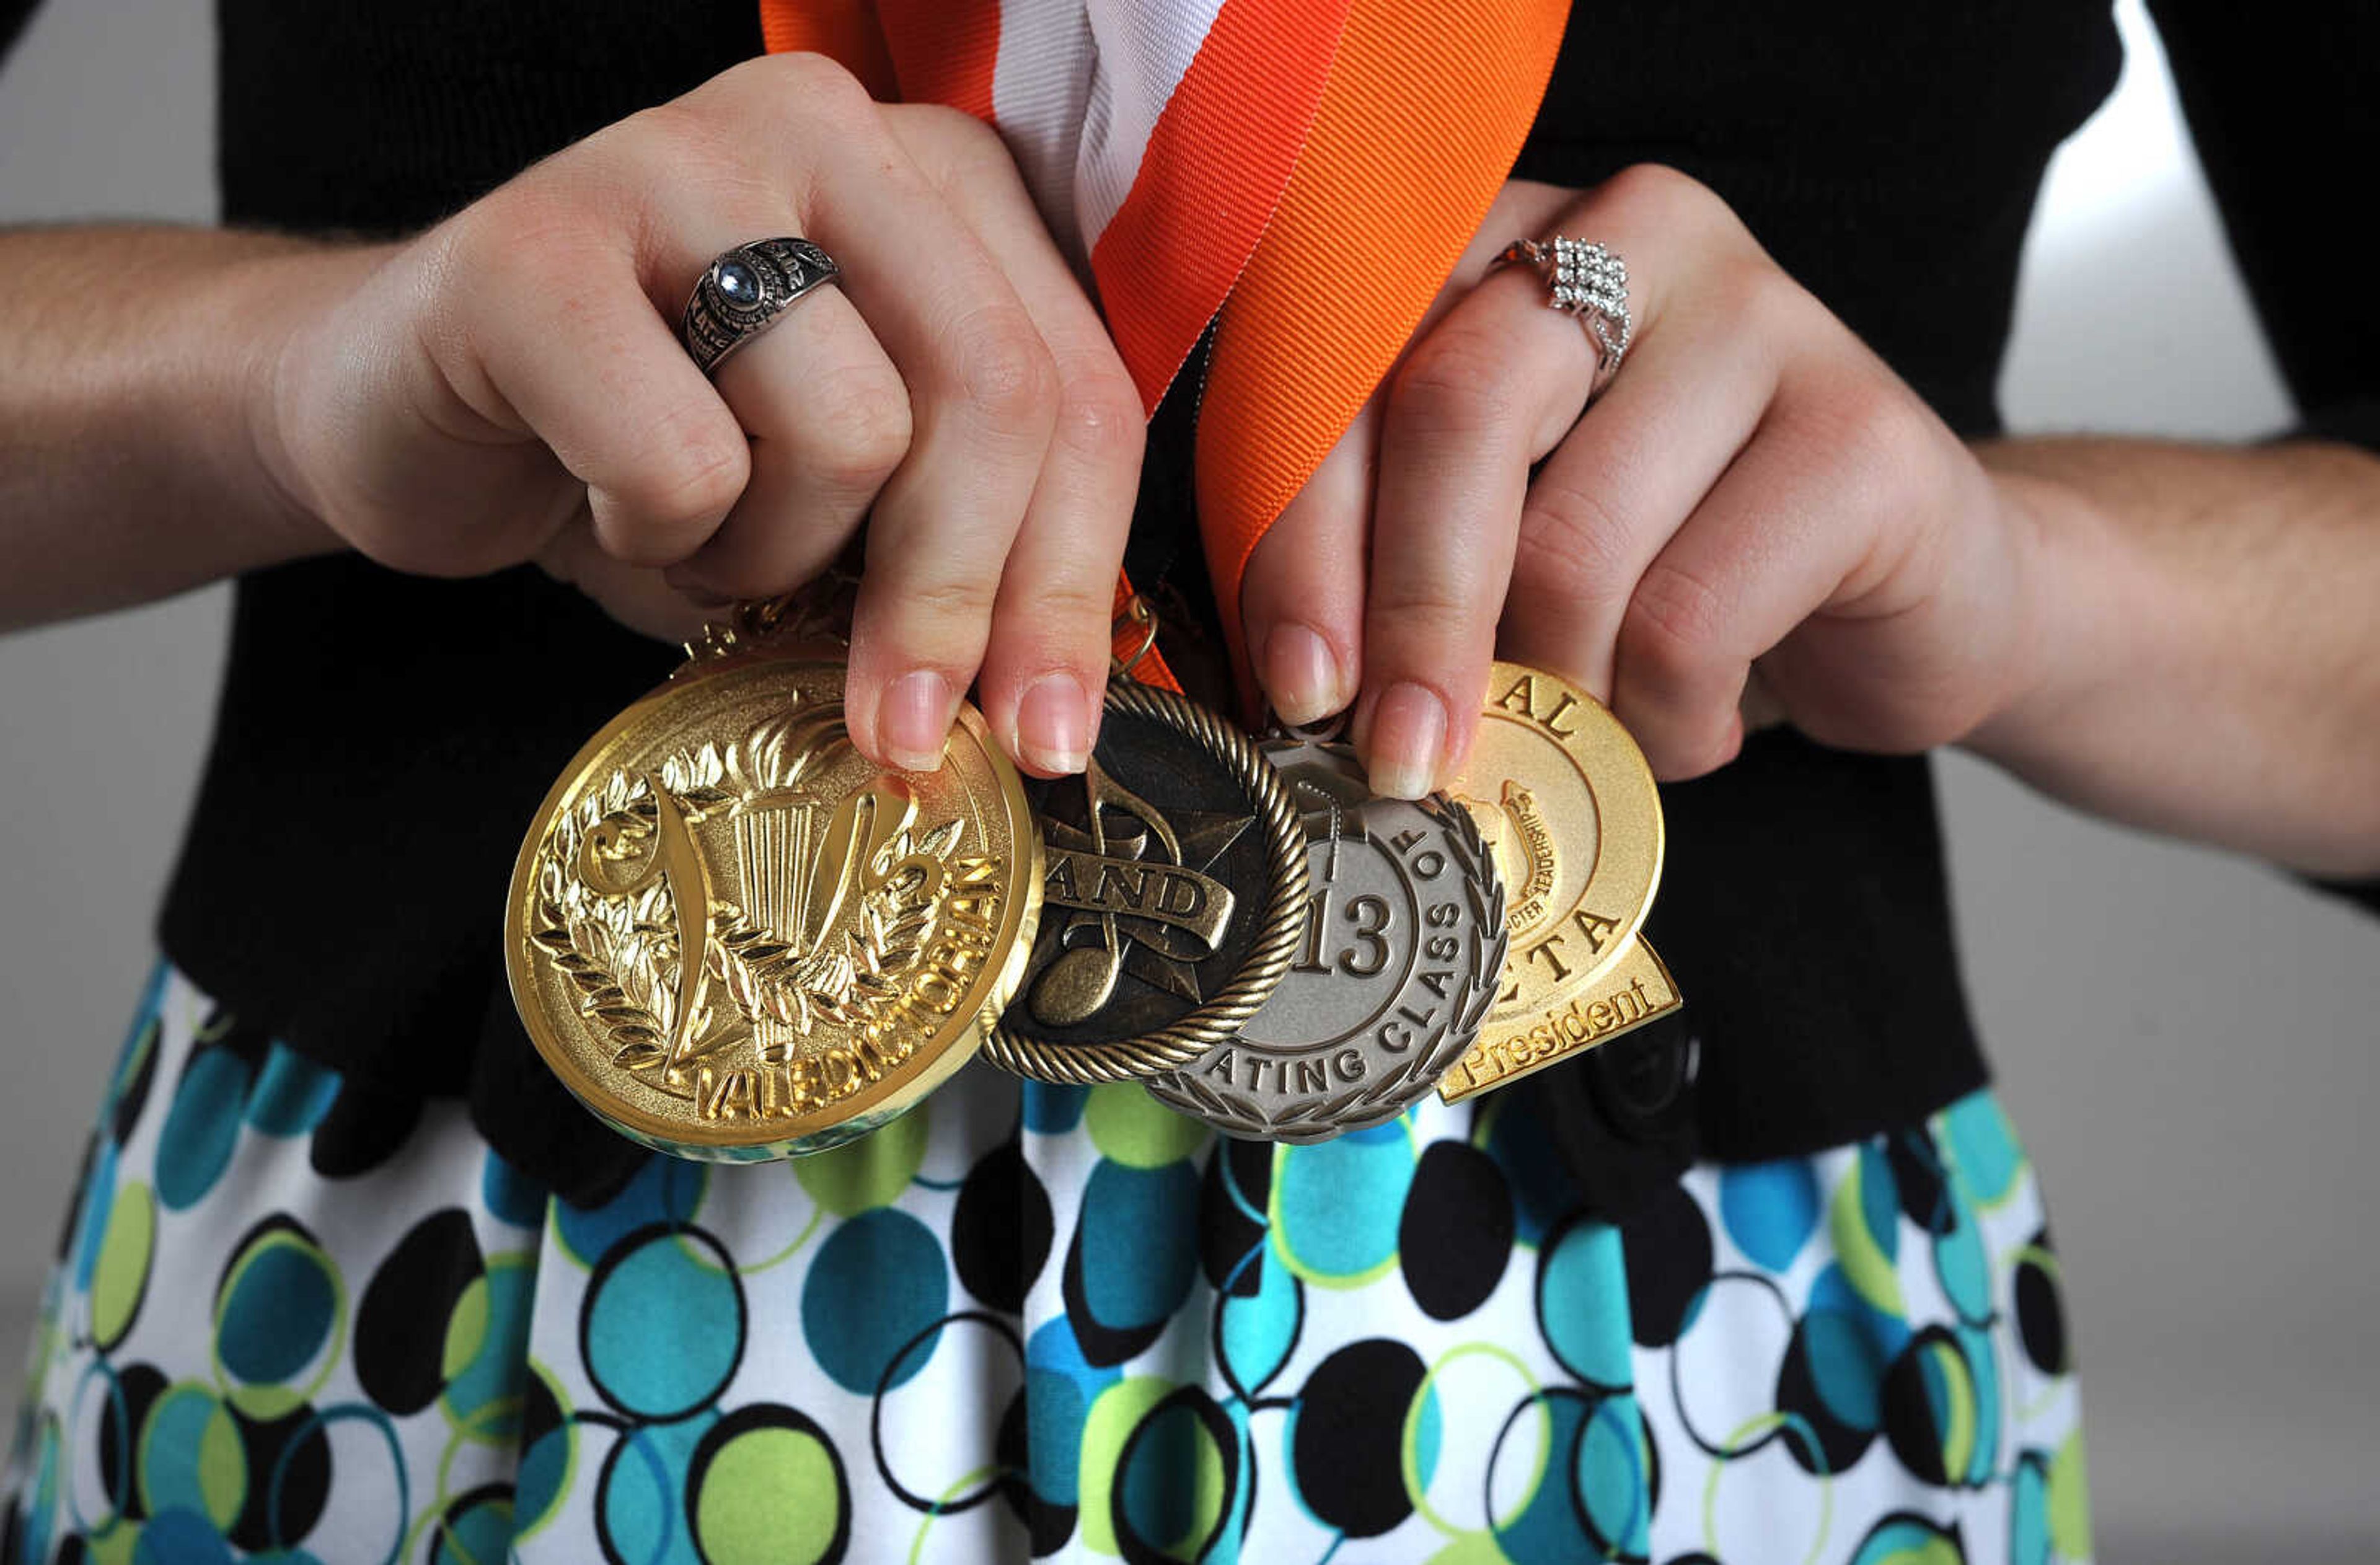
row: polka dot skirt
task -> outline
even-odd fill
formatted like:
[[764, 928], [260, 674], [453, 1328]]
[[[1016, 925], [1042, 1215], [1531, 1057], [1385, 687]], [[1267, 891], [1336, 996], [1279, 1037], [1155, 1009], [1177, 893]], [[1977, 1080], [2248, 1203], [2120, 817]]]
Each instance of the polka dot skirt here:
[[1544, 1126], [1510, 1093], [1306, 1148], [1232, 1142], [1124, 1087], [1045, 1089], [974, 1066], [918, 1111], [846, 1149], [795, 1163], [721, 1169], [655, 1157], [617, 1197], [589, 1209], [553, 1200], [486, 1149], [457, 1104], [394, 1098], [300, 1060], [162, 970], [108, 1091], [37, 1334], [0, 1522], [0, 1560], [800, 1563], [825, 1560], [1937, 1562], [2082, 1560], [2090, 1551], [2082, 1458], [2058, 1273], [2030, 1167], [1988, 1093], [1876, 1140], [1771, 1165], [1700, 1167], [1621, 1228], [1579, 1210]]

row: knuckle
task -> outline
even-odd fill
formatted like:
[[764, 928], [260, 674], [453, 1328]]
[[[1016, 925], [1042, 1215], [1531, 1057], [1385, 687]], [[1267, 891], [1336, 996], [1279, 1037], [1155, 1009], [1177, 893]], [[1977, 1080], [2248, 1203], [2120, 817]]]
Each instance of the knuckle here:
[[1866, 372], [1830, 377], [1813, 392], [1807, 415], [1815, 424], [1815, 436], [1836, 464], [1868, 495], [1888, 505], [1925, 494], [1924, 472], [1928, 444], [1906, 394], [1886, 377]]
[[816, 477], [836, 490], [873, 494], [905, 459], [914, 435], [913, 417], [905, 385], [888, 368], [848, 370], [821, 385], [819, 410], [809, 431], [816, 445], [805, 457]]
[[979, 651], [990, 619], [996, 583], [993, 572], [970, 575], [907, 577], [894, 584], [888, 604], [895, 625], [913, 637], [929, 637], [941, 646], [972, 646]]
[[710, 528], [731, 510], [749, 479], [749, 449], [741, 439], [726, 439], [704, 419], [698, 427], [685, 427], [662, 443], [658, 455], [632, 467], [625, 477], [608, 486], [626, 522], [618, 552], [635, 564], [674, 564], [698, 540], [687, 535]]
[[1129, 380], [1116, 373], [1094, 377], [1069, 377], [1061, 397], [1057, 417], [1056, 436], [1067, 450], [1099, 466], [1139, 461], [1147, 437], [1138, 394]]
[[728, 106], [698, 93], [648, 107], [597, 133], [576, 151], [597, 171], [596, 177], [607, 177], [634, 200], [656, 190], [706, 176], [707, 170], [735, 165], [735, 156]]
[[995, 306], [978, 309], [953, 330], [953, 369], [959, 394], [999, 429], [1046, 433], [1055, 414], [1059, 388], [1056, 363], [1021, 307]]
[[749, 210], [783, 200], [783, 171], [752, 158], [754, 112], [735, 96], [710, 97], [698, 93], [650, 107], [591, 138], [585, 147], [593, 157], [584, 182], [592, 187], [588, 194], [613, 222], [631, 227], [640, 246], [650, 247], [670, 223], [671, 196], [690, 198], [712, 210]]
[[1604, 188], [1606, 192], [1634, 206], [1640, 203], [1651, 210], [1674, 210], [1723, 202], [1706, 185], [1670, 164], [1642, 161], [1624, 167], [1611, 176]]
[[1390, 394], [1390, 418], [1419, 431], [1468, 434], [1505, 426], [1518, 416], [1519, 390], [1512, 355], [1474, 332], [1441, 328], [1417, 348], [1397, 378]]
[[831, 119], [850, 120], [873, 111], [874, 104], [863, 83], [847, 68], [828, 55], [807, 51], [792, 51], [758, 56], [723, 72], [716, 80], [740, 99], [748, 93], [771, 110], [792, 109]]
[[1724, 626], [1724, 605], [1718, 593], [1707, 583], [1681, 568], [1657, 561], [1638, 584], [1624, 613], [1618, 637], [1619, 661], [1631, 673], [1664, 684], [1677, 683], [1718, 655]]
[[1629, 214], [1624, 226], [1671, 235], [1682, 252], [1708, 261], [1726, 257], [1769, 259], [1725, 198], [1695, 177], [1666, 164], [1642, 163], [1624, 167], [1597, 189], [1597, 198]]
[[1112, 600], [1111, 589], [1075, 580], [1035, 582], [1012, 602], [1003, 601], [998, 611], [1002, 638], [1041, 649], [1049, 660], [1072, 663], [1087, 660], [1103, 665]]
[[953, 178], [1014, 169], [1014, 164], [1000, 135], [976, 115], [949, 104], [922, 103], [887, 105], [886, 113], [897, 115], [909, 143], [925, 151], [937, 172]]
[[1703, 296], [1738, 331], [1749, 333], [1763, 341], [1774, 341], [1801, 333], [1808, 324], [1814, 299], [1786, 273], [1763, 257], [1745, 256], [1713, 264]]
[[1530, 574], [1539, 578], [1540, 585], [1585, 602], [1611, 601], [1621, 598], [1633, 584], [1633, 560], [1625, 521], [1611, 500], [1604, 492], [1568, 482], [1548, 473], [1540, 475], [1524, 508], [1520, 543]]
[[1367, 618], [1374, 628], [1366, 639], [1383, 649], [1398, 643], [1416, 649], [1465, 649], [1475, 639], [1479, 628], [1475, 606], [1455, 591], [1427, 579], [1384, 581], [1374, 586], [1367, 607]]

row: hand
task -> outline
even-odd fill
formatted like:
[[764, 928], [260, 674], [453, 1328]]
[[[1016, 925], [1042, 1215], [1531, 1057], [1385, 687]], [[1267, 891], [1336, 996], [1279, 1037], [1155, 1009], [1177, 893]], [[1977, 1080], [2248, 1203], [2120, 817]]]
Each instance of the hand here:
[[[1245, 571], [1241, 607], [1252, 667], [1282, 718], [1305, 722], [1354, 703], [1353, 733], [1380, 791], [1413, 797], [1460, 771], [1495, 652], [1564, 674], [1608, 700], [1665, 780], [1696, 776], [1730, 760], [1743, 742], [1742, 702], [1755, 670], [1789, 719], [1824, 744], [1904, 752], [1959, 738], [1986, 719], [2026, 680], [2033, 587], [2022, 514], [1913, 392], [1767, 256], [1716, 195], [1676, 171], [1645, 164], [1586, 192], [1512, 182], [1380, 391], [1259, 546]], [[1597, 352], [1583, 321], [1548, 308], [1543, 279], [1530, 267], [1488, 268], [1509, 239], [1559, 234], [1600, 241], [1627, 261], [1637, 334], [1618, 373], [1582, 418]]]
[[[977, 681], [992, 730], [1020, 764], [1045, 775], [1082, 769], [1106, 678], [1111, 596], [1136, 486], [1144, 427], [1137, 396], [1094, 309], [1050, 237], [996, 135], [966, 115], [939, 106], [879, 104], [843, 69], [817, 56], [772, 56], [735, 67], [684, 97], [612, 126], [542, 163], [400, 249], [310, 262], [277, 295], [291, 326], [262, 362], [252, 417], [265, 466], [292, 501], [370, 556], [405, 571], [462, 576], [538, 560], [646, 629], [681, 635], [722, 600], [767, 596], [799, 586], [832, 561], [867, 516], [866, 572], [855, 614], [847, 704], [852, 737], [876, 761], [921, 770], [936, 765], [958, 700]], [[676, 339], [679, 310], [700, 272], [726, 247], [779, 233], [812, 237], [843, 265], [842, 285], [819, 288], [706, 380]]]

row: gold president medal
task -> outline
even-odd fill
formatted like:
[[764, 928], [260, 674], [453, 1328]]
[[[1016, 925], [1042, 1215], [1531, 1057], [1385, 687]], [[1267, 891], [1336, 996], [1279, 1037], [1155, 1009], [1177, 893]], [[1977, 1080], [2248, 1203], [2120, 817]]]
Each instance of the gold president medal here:
[[623, 711], [584, 746], [546, 797], [525, 841], [510, 884], [504, 935], [509, 985], [529, 1036], [551, 1068], [584, 1104], [627, 1137], [684, 1158], [746, 1162], [817, 1152], [856, 1138], [912, 1107], [969, 1060], [1014, 991], [1037, 928], [1042, 855], [1019, 776], [992, 743], [978, 712], [964, 706], [939, 770], [927, 773], [882, 770], [856, 750], [844, 725], [844, 664], [832, 649], [790, 657], [741, 644], [720, 636], [665, 685]]
[[1449, 790], [1480, 827], [1504, 880], [1509, 943], [1500, 991], [1474, 1044], [1439, 1081], [1439, 1096], [1450, 1103], [1503, 1085], [1678, 1009], [1682, 1002], [1667, 968], [1638, 935], [1659, 882], [1665, 830], [1658, 789], [1641, 752], [1621, 723], [1588, 694], [1541, 670], [1496, 662], [1479, 732], [1464, 773]]

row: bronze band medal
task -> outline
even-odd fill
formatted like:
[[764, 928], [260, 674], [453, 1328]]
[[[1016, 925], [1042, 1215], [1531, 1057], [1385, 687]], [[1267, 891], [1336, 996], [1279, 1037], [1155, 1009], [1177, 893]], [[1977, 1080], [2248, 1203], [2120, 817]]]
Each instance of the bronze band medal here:
[[983, 1046], [986, 1059], [1019, 1074], [1052, 1082], [1087, 1083], [1143, 1079], [1189, 1063], [1234, 1033], [1266, 1001], [1289, 966], [1305, 932], [1305, 840], [1297, 805], [1255, 742], [1220, 716], [1173, 692], [1120, 678], [1110, 682], [1097, 746], [1084, 775], [1028, 783], [1044, 843], [1043, 917], [1019, 993]]
[[860, 1135], [912, 1107], [967, 1061], [1013, 991], [1038, 917], [1042, 861], [1020, 779], [967, 706], [934, 773], [886, 771], [859, 755], [843, 725], [844, 664], [831, 654], [797, 659], [732, 648], [725, 657], [698, 658], [592, 737], [547, 795], [520, 851], [508, 895], [504, 949], [513, 995], [533, 1043], [573, 1094], [623, 1134], [667, 1152], [707, 1160], [750, 1161], [821, 1150]]
[[1494, 864], [1471, 816], [1440, 795], [1415, 802], [1375, 796], [1351, 747], [1294, 734], [1263, 745], [1304, 813], [1309, 882], [1305, 940], [1279, 989], [1238, 1033], [1182, 1071], [1149, 1082], [1151, 1096], [1242, 1136], [1306, 1143], [1384, 1122], [1429, 1092], [1475, 1039], [1498, 990], [1507, 946], [1503, 896]]
[[1482, 722], [1465, 773], [1450, 791], [1478, 825], [1502, 872], [1510, 944], [1501, 990], [1475, 1044], [1439, 1082], [1440, 1096], [1450, 1103], [1504, 1084], [1679, 1009], [1682, 1002], [1669, 971], [1638, 934], [1658, 884], [1665, 847], [1659, 795], [1641, 752], [1621, 723], [1588, 694], [1545, 672], [1500, 661], [1495, 664]]

